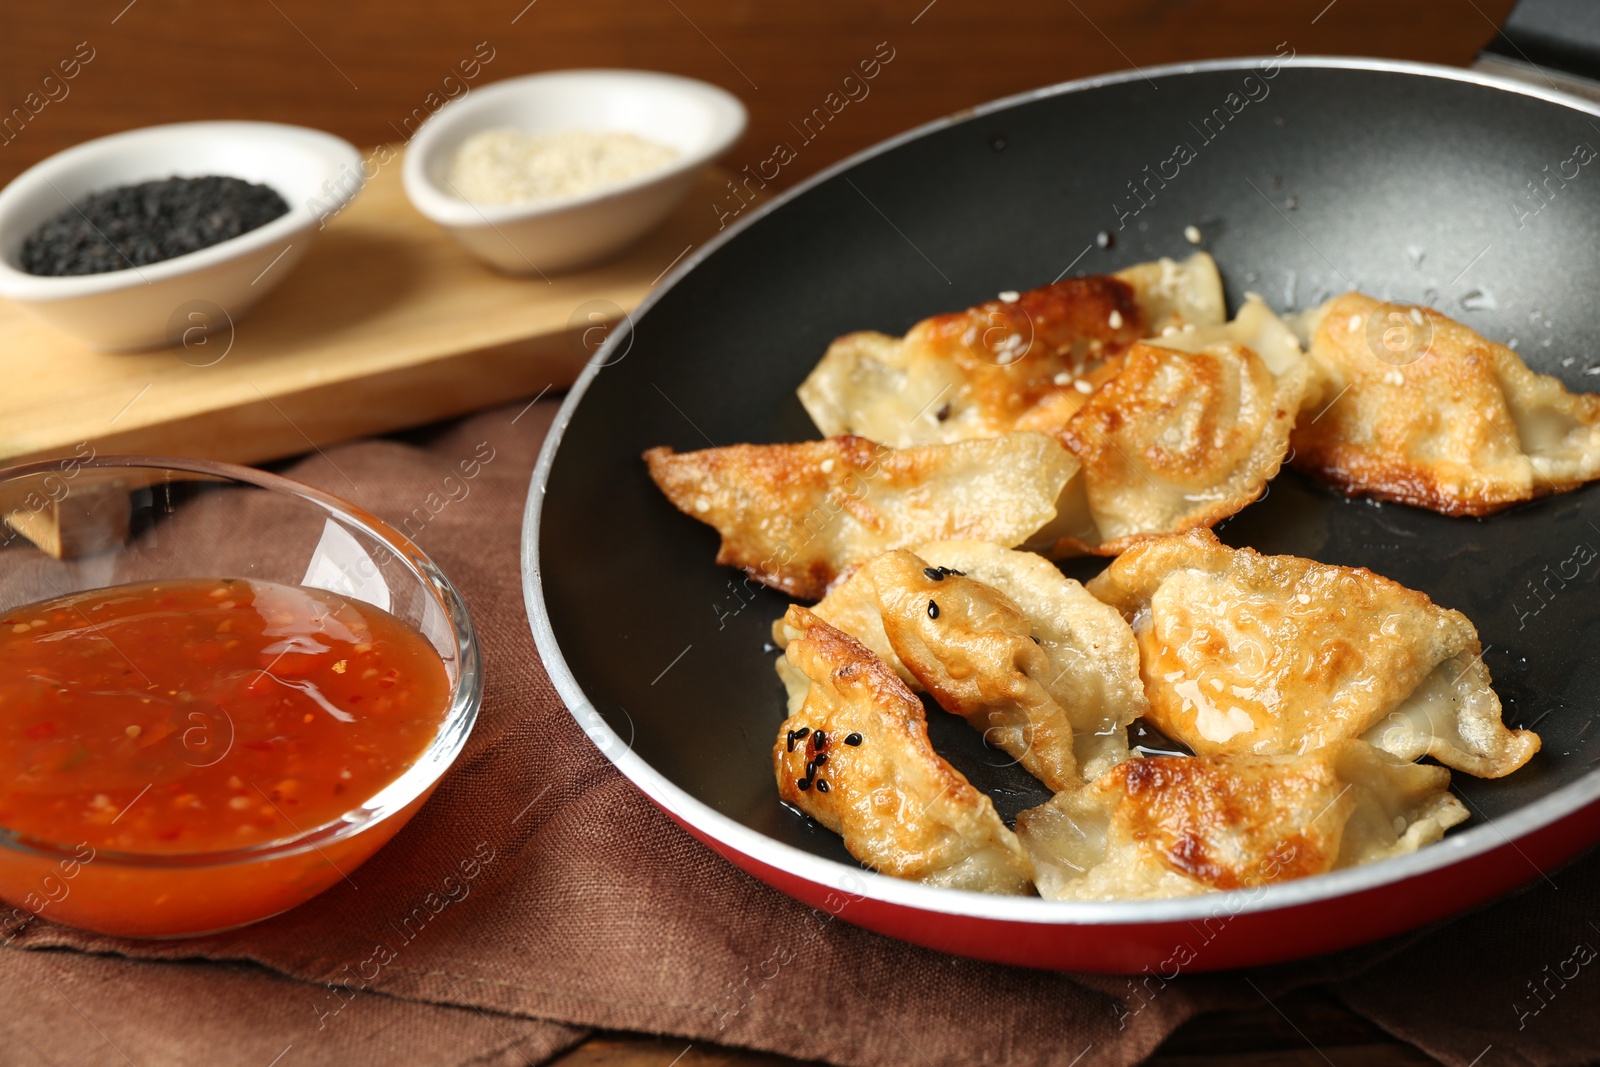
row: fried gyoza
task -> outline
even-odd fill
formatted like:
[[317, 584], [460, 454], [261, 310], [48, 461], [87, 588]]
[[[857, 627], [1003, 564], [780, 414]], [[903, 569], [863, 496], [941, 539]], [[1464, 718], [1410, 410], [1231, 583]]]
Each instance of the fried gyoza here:
[[923, 706], [890, 669], [860, 643], [799, 606], [791, 606], [784, 618], [789, 683], [801, 689], [797, 709], [783, 724], [772, 751], [780, 797], [841, 836], [848, 851], [862, 863], [884, 873], [943, 887], [1011, 894], [1027, 893], [1031, 887], [1032, 864], [1014, 834], [1004, 826], [991, 801], [931, 748]]
[[1570, 393], [1557, 378], [1532, 372], [1514, 351], [1429, 308], [1383, 303], [1358, 292], [1334, 298], [1305, 318], [1310, 354], [1323, 376], [1320, 395], [1309, 402], [1293, 437], [1296, 466], [1352, 494], [1397, 501], [1452, 515], [1486, 515], [1522, 501], [1569, 490], [1600, 477], [1600, 395]]
[[838, 575], [883, 551], [938, 538], [977, 538], [1005, 545], [1020, 544], [1055, 517], [1057, 499], [1078, 463], [1058, 442], [1041, 433], [1017, 433], [995, 438], [894, 450], [855, 436], [781, 445], [739, 445], [681, 454], [660, 447], [644, 453], [653, 480], [679, 510], [716, 528], [723, 538], [716, 562], [743, 568], [756, 579], [798, 598], [819, 599]]
[[1083, 405], [1087, 392], [1110, 372], [1101, 366], [1124, 352], [1137, 339], [1158, 335], [1166, 327], [1219, 324], [1225, 319], [1221, 283], [1213, 260], [1202, 252], [1181, 264], [1165, 259], [1132, 267], [1115, 275], [1074, 278], [920, 321], [902, 339], [870, 331], [840, 337], [797, 391], [802, 402], [824, 435], [857, 434], [897, 447], [989, 437], [1015, 430], [1057, 431]]
[[1464, 805], [1448, 792], [1450, 773], [1442, 767], [1407, 763], [1359, 740], [1344, 740], [1302, 755], [1260, 756], [1159, 757], [1129, 760], [1081, 790], [1064, 792], [1018, 818], [1018, 833], [1033, 858], [1039, 892], [1045, 898], [1086, 900], [1160, 898], [1267, 885], [1413, 852], [1469, 817]]
[[1294, 421], [1308, 387], [1309, 369], [1292, 331], [1253, 293], [1234, 320], [1222, 326], [1179, 331], [1155, 341], [1133, 345], [1115, 375], [1097, 390], [1060, 436], [1083, 464], [1053, 524], [1037, 542], [1052, 556], [1082, 552], [1115, 555], [1140, 538], [1211, 526], [1258, 498], [1285, 458]]
[[1223, 546], [1209, 530], [1135, 544], [1086, 587], [1130, 620], [1140, 648], [1142, 672], [1155, 726], [1199, 753], [1301, 754], [1343, 738], [1359, 737], [1405, 760], [1429, 754], [1443, 764], [1482, 777], [1500, 777], [1522, 766], [1540, 747], [1536, 733], [1505, 728], [1474, 626], [1462, 613], [1435, 606], [1425, 595], [1369, 572]]
[[[821, 617], [861, 640], [915, 689], [926, 689], [945, 710], [963, 716], [995, 746], [1017, 758], [1020, 765], [1055, 791], [1098, 776], [1128, 756], [1126, 726], [1147, 710], [1133, 634], [1122, 617], [1039, 556], [976, 541], [951, 541], [924, 545], [879, 556], [838, 584], [814, 610]], [[781, 623], [774, 630], [781, 643]]]

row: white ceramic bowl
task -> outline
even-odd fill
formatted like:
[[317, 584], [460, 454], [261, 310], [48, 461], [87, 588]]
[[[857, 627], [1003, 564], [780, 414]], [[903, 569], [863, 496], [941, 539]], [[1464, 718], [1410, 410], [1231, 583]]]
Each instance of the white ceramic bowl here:
[[[233, 324], [288, 274], [326, 220], [344, 207], [362, 186], [361, 156], [350, 143], [320, 131], [280, 124], [253, 122], [192, 122], [144, 128], [92, 140], [57, 154], [26, 170], [0, 192], [0, 294], [91, 346], [109, 349], [144, 348], [179, 342], [187, 329], [222, 329], [221, 317]], [[230, 176], [273, 187], [289, 203], [289, 212], [263, 226], [213, 246], [150, 265], [90, 275], [38, 276], [20, 270], [22, 242], [43, 222], [94, 192], [149, 180], [210, 175]]]
[[[403, 170], [406, 193], [421, 213], [442, 226], [474, 254], [496, 268], [513, 273], [547, 273], [592, 264], [621, 251], [665, 219], [691, 189], [703, 167], [731, 147], [746, 127], [746, 110], [737, 98], [717, 87], [691, 79], [646, 71], [570, 70], [512, 78], [486, 86], [444, 106], [420, 128], [408, 147]], [[457, 149], [470, 135], [496, 127], [540, 134], [573, 129], [628, 132], [677, 148], [679, 156], [670, 166], [588, 194], [511, 204], [475, 205], [456, 195], [445, 178]]]

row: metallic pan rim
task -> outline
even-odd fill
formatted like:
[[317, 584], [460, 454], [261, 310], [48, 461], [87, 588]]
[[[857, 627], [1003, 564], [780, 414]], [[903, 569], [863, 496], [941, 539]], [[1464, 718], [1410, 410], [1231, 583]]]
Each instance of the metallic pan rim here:
[[[1073, 902], [1011, 897], [925, 886], [820, 857], [761, 834], [692, 797], [651, 766], [610, 729], [581, 688], [562, 655], [547, 611], [540, 576], [539, 539], [545, 487], [567, 425], [591, 383], [632, 327], [631, 317], [626, 328], [615, 330], [570, 391], [554, 421], [534, 470], [524, 517], [522, 567], [525, 602], [535, 643], [549, 677], [575, 719], [621, 772], [659, 806], [702, 833], [744, 855], [815, 884], [882, 902], [927, 912], [1003, 922], [1061, 926], [1140, 925], [1204, 920], [1221, 908], [1234, 915], [1290, 909], [1377, 888], [1450, 867], [1550, 825], [1600, 799], [1600, 768], [1493, 823], [1473, 827], [1410, 855], [1267, 887], [1153, 901]], [[703, 260], [761, 218], [823, 182], [893, 148], [968, 119], [1048, 97], [1161, 76], [1252, 69], [1271, 61], [1285, 67], [1393, 72], [1477, 84], [1556, 103], [1600, 118], [1600, 104], [1502, 77], [1426, 63], [1347, 57], [1282, 57], [1271, 56], [1175, 64], [1082, 79], [1009, 97], [934, 121], [880, 143], [831, 166], [758, 208], [701, 247], [639, 305], [632, 317], [640, 316]]]

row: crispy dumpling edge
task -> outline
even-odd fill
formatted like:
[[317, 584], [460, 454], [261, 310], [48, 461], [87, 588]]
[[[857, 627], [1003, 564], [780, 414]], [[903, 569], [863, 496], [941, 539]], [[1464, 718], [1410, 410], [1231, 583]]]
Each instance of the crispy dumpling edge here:
[[[717, 564], [738, 567], [761, 583], [797, 598], [819, 601], [835, 581], [878, 552], [957, 532], [947, 529], [952, 515], [987, 516], [985, 529], [961, 531], [965, 536], [1020, 543], [1053, 520], [1063, 489], [1077, 471], [1078, 459], [1050, 435], [1036, 431], [1017, 431], [999, 436], [893, 449], [856, 436], [768, 445], [738, 445], [679, 453], [666, 446], [653, 447], [642, 454], [652, 480], [670, 503], [682, 513], [718, 531]], [[741, 469], [728, 463], [734, 453], [780, 468], [781, 481], [819, 476], [841, 482], [816, 488], [814, 505], [804, 517], [808, 519], [833, 499], [847, 477], [869, 486], [881, 473], [886, 492], [912, 496], [898, 480], [920, 465], [930, 466], [934, 475], [968, 474], [976, 454], [990, 465], [982, 468], [990, 486], [1001, 485], [1011, 494], [1004, 506], [984, 511], [973, 505], [961, 511], [942, 498], [945, 529], [915, 529], [851, 556], [831, 558], [789, 552], [784, 560], [770, 554], [762, 561], [764, 526], [758, 535], [749, 535], [749, 521], [723, 529], [713, 517], [728, 511], [713, 501], [717, 488], [715, 476], [723, 466], [738, 476]], [[844, 492], [830, 521], [845, 515], [865, 530], [871, 525], [860, 516], [899, 518], [892, 510], [873, 512], [864, 490], [856, 497]], [[1018, 525], [1016, 509], [1024, 498], [1036, 506], [1028, 518], [1039, 520], [1036, 526]], [[980, 455], [986, 451], [998, 453], [1002, 461]], [[802, 542], [802, 548], [818, 538], [813, 533]], [[696, 472], [692, 460], [710, 468]], [[822, 459], [804, 454], [829, 451]]]
[[[1187, 323], [1199, 326], [1221, 325], [1226, 317], [1222, 280], [1213, 258], [1202, 250], [1180, 260], [1165, 257], [1139, 263], [1105, 276], [1130, 287], [1147, 337], [1156, 337], [1168, 326]], [[856, 401], [850, 395], [855, 380], [905, 372], [907, 355], [900, 346], [915, 328], [939, 314], [915, 322], [906, 335], [898, 337], [873, 330], [852, 331], [835, 339], [795, 392], [823, 436], [837, 436], [856, 432], [856, 420], [845, 413]], [[1011, 429], [1038, 428], [1018, 425]], [[1029, 292], [1050, 288], [1047, 284]]]
[[[1350, 568], [1297, 557], [1276, 557], [1247, 548], [1236, 549], [1223, 544], [1211, 530], [1195, 530], [1167, 539], [1153, 539], [1135, 547], [1139, 555], [1124, 554], [1084, 586], [1087, 590], [1131, 620], [1147, 610], [1157, 591], [1170, 575], [1185, 568], [1180, 563], [1154, 576], [1136, 568], [1150, 552], [1183, 555], [1181, 541], [1187, 539], [1190, 559], [1196, 554], [1228, 553], [1230, 558], [1249, 557], [1269, 563], [1276, 558], [1299, 560], [1317, 567], [1356, 574], [1390, 588], [1417, 608], [1435, 612], [1461, 631], [1462, 643], [1455, 656], [1467, 655], [1474, 680], [1480, 677], [1494, 702], [1493, 724], [1505, 737], [1502, 760], [1466, 753], [1467, 758], [1451, 760], [1449, 747], [1434, 735], [1426, 753], [1460, 771], [1480, 777], [1500, 778], [1522, 767], [1541, 748], [1542, 740], [1531, 730], [1507, 726], [1500, 715], [1500, 703], [1489, 684], [1476, 629], [1464, 613], [1435, 604], [1426, 594], [1364, 568]], [[1448, 659], [1435, 664], [1417, 680], [1417, 684], [1353, 738], [1360, 737], [1380, 748], [1386, 722], [1402, 712]]]
[[[871, 702], [899, 704], [910, 733], [919, 736], [924, 750], [916, 755], [929, 758], [928, 767], [945, 786], [923, 813], [953, 792], [970, 794], [972, 809], [958, 809], [969, 826], [986, 834], [989, 840], [961, 858], [957, 863], [919, 878], [882, 870], [885, 875], [935, 886], [972, 891], [1023, 894], [1032, 892], [1033, 860], [1011, 829], [1005, 825], [987, 794], [973, 786], [967, 778], [934, 749], [928, 739], [923, 704], [888, 667], [856, 639], [830, 625], [802, 606], [791, 604], [781, 622], [789, 631], [788, 647], [806, 639], [823, 644], [824, 659], [848, 657], [859, 681], [869, 686]], [[779, 797], [825, 826], [823, 819], [809, 810], [807, 796], [812, 790], [800, 790], [790, 775], [789, 757], [795, 752], [791, 725], [807, 704], [812, 683], [802, 670], [790, 663], [787, 675], [780, 671], [790, 689], [790, 712], [778, 728], [771, 753]], [[966, 883], [974, 875], [981, 875], [985, 866], [990, 867], [989, 877], [1005, 883], [978, 887]], [[870, 858], [862, 858], [850, 835], [837, 831], [854, 857], [876, 871]], [[944, 831], [952, 834], [960, 828], [941, 820]], [[959, 839], [970, 844], [972, 839], [963, 836]], [[817, 796], [832, 794], [822, 790]]]
[[[1406, 504], [1452, 516], [1483, 517], [1541, 497], [1567, 492], [1600, 477], [1600, 454], [1585, 473], [1553, 472], [1548, 458], [1528, 449], [1517, 415], [1518, 404], [1538, 392], [1577, 427], [1588, 427], [1592, 447], [1600, 451], [1600, 395], [1569, 390], [1558, 378], [1532, 370], [1515, 350], [1492, 340], [1463, 323], [1430, 307], [1381, 300], [1354, 291], [1334, 296], [1298, 317], [1294, 326], [1326, 386], [1308, 407], [1319, 414], [1344, 396], [1342, 389], [1331, 397], [1327, 395], [1340, 378], [1343, 347], [1324, 337], [1324, 330], [1347, 316], [1364, 318], [1385, 307], [1406, 311], [1431, 324], [1429, 334], [1462, 333], [1478, 340], [1490, 357], [1486, 385], [1499, 391], [1511, 429], [1500, 431], [1527, 465], [1529, 480], [1526, 487], [1486, 484], [1468, 489], [1450, 485], [1444, 474], [1421, 461], [1321, 434], [1316, 442], [1306, 434], [1297, 432], [1293, 466], [1348, 495]], [[1394, 367], [1403, 379], [1414, 363]], [[1478, 465], [1460, 465], [1463, 469], [1486, 473]]]

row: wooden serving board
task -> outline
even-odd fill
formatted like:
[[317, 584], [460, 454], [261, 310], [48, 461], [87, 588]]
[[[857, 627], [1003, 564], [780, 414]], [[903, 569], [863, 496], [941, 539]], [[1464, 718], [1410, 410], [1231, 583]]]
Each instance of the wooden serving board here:
[[668, 270], [717, 229], [714, 207], [727, 176], [711, 169], [668, 222], [619, 259], [583, 272], [540, 278], [503, 276], [474, 259], [405, 199], [398, 157], [379, 171], [345, 212], [331, 221], [289, 276], [234, 328], [226, 355], [208, 366], [229, 340], [224, 330], [201, 346], [132, 353], [98, 353], [32, 319], [19, 307], [0, 299], [0, 464], [70, 454], [151, 453], [255, 463], [305, 452], [340, 440], [405, 428], [572, 384], [587, 357], [569, 323], [583, 304], [600, 300], [630, 311]]

